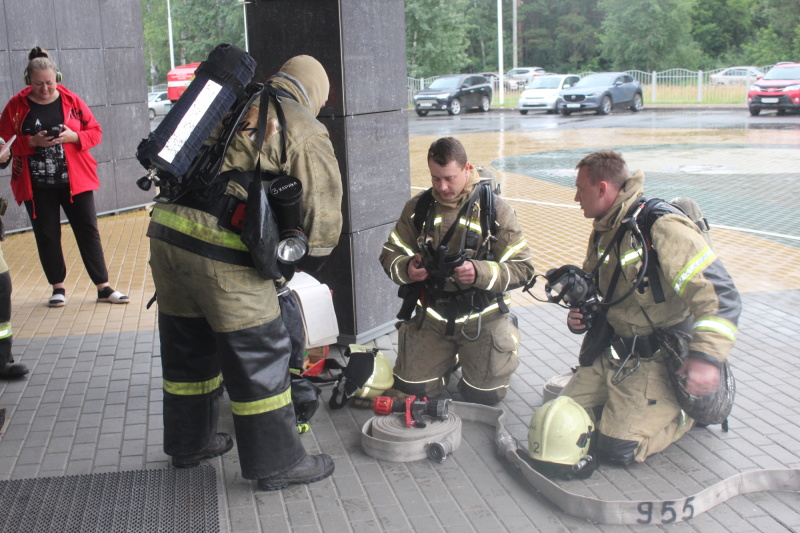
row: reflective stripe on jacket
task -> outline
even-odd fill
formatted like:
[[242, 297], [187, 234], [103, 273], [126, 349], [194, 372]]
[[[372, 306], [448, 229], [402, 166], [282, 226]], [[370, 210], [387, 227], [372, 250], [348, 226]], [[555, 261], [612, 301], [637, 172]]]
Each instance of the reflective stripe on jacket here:
[[[498, 294], [523, 284], [533, 275], [534, 267], [527, 243], [513, 209], [500, 197], [495, 198], [496, 213], [494, 234], [497, 239], [490, 247], [494, 260], [476, 259], [474, 249], [465, 250], [476, 271], [476, 280], [470, 287]], [[408, 264], [419, 250], [418, 239], [423, 236], [416, 228], [412, 217], [422, 192], [407, 202], [395, 227], [382, 249], [380, 260], [387, 275], [399, 286], [411, 283], [407, 273]], [[476, 205], [471, 220], [456, 220], [460, 210], [470, 198], [472, 189], [468, 186], [460, 201], [453, 207], [446, 206], [437, 201], [432, 203], [434, 227], [428, 232], [436, 248], [452, 224], [458, 222], [459, 226], [448, 244], [451, 253], [455, 253], [462, 239], [463, 232], [470, 228], [478, 234], [480, 242], [480, 207]], [[459, 291], [470, 288], [448, 279], [444, 288], [445, 293]], [[441, 306], [433, 306], [436, 312], [443, 317], [444, 310]], [[477, 183], [477, 172], [473, 169], [475, 179], [470, 181]]]
[[[690, 352], [722, 361], [726, 359], [735, 339], [742, 302], [732, 279], [697, 227], [689, 218], [679, 214], [664, 214], [654, 222], [650, 231], [653, 249], [657, 250], [659, 278], [667, 301], [656, 305], [649, 286], [645, 283], [625, 300], [609, 309], [608, 320], [619, 336], [628, 338], [637, 335], [649, 335], [654, 327], [665, 327], [677, 324], [692, 315], [694, 321]], [[625, 184], [615, 202], [606, 214], [594, 221], [594, 230], [590, 238], [584, 270], [591, 271], [614, 236], [628, 210], [643, 193], [644, 174], [638, 170]], [[606, 299], [610, 281], [618, 264], [622, 266], [622, 274], [611, 298], [616, 299], [628, 292], [641, 266], [642, 249], [632, 245], [629, 233], [622, 237], [619, 249], [612, 249], [599, 271], [599, 289]]]

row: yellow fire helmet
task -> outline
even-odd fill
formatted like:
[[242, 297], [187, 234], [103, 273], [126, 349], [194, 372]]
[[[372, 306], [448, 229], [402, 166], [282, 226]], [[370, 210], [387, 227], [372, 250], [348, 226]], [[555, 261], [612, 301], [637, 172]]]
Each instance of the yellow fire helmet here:
[[[361, 398], [372, 399], [383, 394], [387, 390], [393, 386], [393, 367], [387, 356], [380, 351], [375, 351], [374, 365], [372, 373], [362, 387], [355, 391], [352, 397]], [[367, 347], [355, 345], [350, 345], [350, 351], [353, 352]]]
[[563, 477], [569, 479], [576, 477], [589, 477], [596, 467], [596, 462], [590, 454], [589, 450], [594, 429], [593, 424], [586, 410], [570, 397], [560, 396], [543, 404], [534, 414], [531, 420], [528, 438], [529, 454], [534, 467], [541, 473], [549, 477]]

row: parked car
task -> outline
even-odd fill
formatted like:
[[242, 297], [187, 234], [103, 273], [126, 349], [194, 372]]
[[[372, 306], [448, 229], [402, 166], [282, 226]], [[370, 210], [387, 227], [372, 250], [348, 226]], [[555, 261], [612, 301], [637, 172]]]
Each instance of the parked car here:
[[504, 84], [506, 89], [513, 90], [525, 87], [534, 77], [546, 74], [545, 68], [537, 67], [520, 67], [512, 69], [505, 73], [504, 78]]
[[755, 117], [764, 109], [775, 109], [780, 116], [789, 111], [800, 113], [800, 63], [788, 63], [784, 62], [776, 65], [761, 79], [752, 84], [749, 89], [747, 99], [750, 114]]
[[764, 75], [757, 67], [751, 66], [742, 66], [727, 68], [710, 76], [709, 80], [712, 85], [730, 85], [751, 83]]
[[414, 97], [415, 112], [420, 116], [425, 116], [431, 111], [446, 111], [451, 115], [458, 115], [463, 108], [476, 107], [485, 112], [489, 110], [493, 95], [492, 86], [484, 76], [473, 74], [466, 74], [462, 75], [449, 75], [438, 77], [426, 88], [418, 92]]
[[171, 103], [167, 96], [167, 91], [162, 92], [154, 92], [148, 94], [148, 100], [149, 116], [150, 120], [154, 120], [158, 115], [166, 115], [169, 111], [171, 107]]
[[496, 83], [499, 78], [499, 74], [496, 72], [481, 72], [479, 74], [485, 77], [489, 82], [493, 84]]
[[549, 113], [557, 113], [558, 111], [556, 104], [561, 90], [572, 87], [580, 80], [580, 76], [576, 75], [544, 75], [535, 77], [524, 89], [519, 98], [519, 111], [522, 115], [526, 115], [530, 110], [545, 110]]
[[640, 82], [625, 72], [609, 72], [592, 74], [581, 79], [572, 88], [561, 90], [557, 106], [562, 115], [567, 116], [574, 112], [593, 111], [600, 115], [609, 114], [613, 108], [620, 108], [627, 107], [636, 113], [643, 108], [642, 88]]

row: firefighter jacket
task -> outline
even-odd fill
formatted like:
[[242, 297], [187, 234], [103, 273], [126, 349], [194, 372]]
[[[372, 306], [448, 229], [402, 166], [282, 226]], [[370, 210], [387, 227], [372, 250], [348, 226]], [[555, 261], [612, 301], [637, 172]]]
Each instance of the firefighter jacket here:
[[[523, 285], [533, 274], [534, 267], [527, 243], [513, 209], [500, 197], [495, 197], [496, 213], [494, 224], [494, 235], [498, 239], [489, 245], [493, 259], [486, 260], [485, 249], [481, 249], [480, 206], [473, 194], [480, 179], [477, 172], [473, 167], [464, 191], [452, 203], [444, 203], [434, 188], [433, 193], [434, 201], [430, 207], [434, 212], [432, 218], [434, 227], [427, 231], [425, 227], [418, 231], [413, 219], [417, 203], [423, 193], [417, 195], [407, 202], [395, 227], [383, 247], [380, 260], [386, 273], [398, 285], [412, 284], [407, 272], [408, 264], [421, 249], [426, 232], [436, 249], [451, 226], [456, 222], [459, 226], [448, 243], [449, 253], [456, 253], [465, 231], [473, 232], [477, 238], [467, 239], [466, 254], [476, 270], [476, 278], [472, 286], [463, 286], [452, 278], [447, 280], [443, 288], [445, 295], [465, 292], [476, 289], [490, 295], [492, 303], [482, 311], [484, 315], [498, 309], [497, 295], [501, 295], [506, 304], [511, 301], [506, 291]], [[440, 297], [428, 310], [428, 314], [440, 320], [446, 315], [445, 305]], [[472, 200], [476, 202], [471, 218], [456, 219], [464, 204]], [[457, 321], [465, 320], [469, 311], [460, 306]], [[469, 247], [470, 240], [479, 244], [475, 247]], [[474, 312], [469, 318], [477, 318]]]
[[[724, 361], [735, 341], [738, 320], [741, 310], [741, 299], [730, 276], [695, 224], [683, 214], [669, 213], [658, 217], [650, 229], [653, 249], [657, 252], [658, 266], [657, 270], [666, 300], [656, 304], [646, 278], [640, 287], [624, 300], [608, 309], [607, 318], [617, 335], [624, 338], [651, 334], [654, 328], [673, 326], [693, 315], [692, 337], [688, 354], [712, 361]], [[633, 284], [642, 265], [643, 250], [637, 240], [630, 239], [630, 229], [609, 253], [599, 271], [597, 281], [599, 291], [607, 303], [627, 293]], [[613, 238], [629, 210], [643, 193], [644, 173], [637, 171], [625, 183], [615, 202], [606, 214], [594, 220], [584, 270], [591, 272]], [[618, 264], [622, 270], [612, 296], [607, 294], [610, 281]]]
[[[342, 186], [340, 171], [327, 130], [316, 118], [328, 96], [328, 79], [321, 64], [308, 56], [298, 56], [286, 62], [278, 74], [268, 80], [268, 84], [287, 93], [293, 97], [280, 97], [286, 123], [286, 131], [282, 131], [277, 118], [275, 97], [270, 97], [265, 138], [260, 153], [256, 146], [259, 99], [246, 112], [232, 138], [220, 172], [235, 170], [247, 172], [254, 171], [259, 160], [262, 172], [277, 175], [282, 171], [302, 181], [304, 212], [303, 229], [309, 241], [309, 259], [324, 259], [338, 242], [342, 224], [341, 204]], [[247, 249], [235, 231], [220, 226], [217, 217], [210, 213], [177, 204], [156, 204], [148, 235], [202, 255], [226, 262], [250, 266]], [[227, 183], [225, 194], [246, 202], [247, 189], [232, 180]], [[281, 166], [282, 146], [281, 139], [285, 135], [286, 163]], [[222, 128], [220, 124], [207, 143], [214, 142]]]

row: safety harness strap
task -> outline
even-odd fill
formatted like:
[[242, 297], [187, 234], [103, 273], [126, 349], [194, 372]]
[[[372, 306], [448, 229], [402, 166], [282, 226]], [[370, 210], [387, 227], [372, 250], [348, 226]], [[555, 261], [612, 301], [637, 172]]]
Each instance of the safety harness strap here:
[[[736, 474], [690, 496], [682, 496], [669, 500], [627, 501], [608, 500], [580, 495], [569, 491], [536, 471], [526, 460], [528, 454], [505, 427], [505, 414], [503, 409], [476, 404], [460, 402], [450, 402], [449, 412], [465, 420], [487, 424], [495, 427], [495, 442], [499, 456], [503, 456], [520, 471], [536, 491], [543, 495], [567, 514], [600, 523], [626, 525], [666, 524], [685, 521], [705, 512], [735, 496], [754, 492], [779, 490], [790, 491], [800, 491], [800, 469], [775, 469], [755, 470]], [[404, 432], [404, 437], [411, 435], [410, 440], [395, 441], [372, 435], [373, 418], [362, 428], [362, 444], [369, 455], [380, 459], [397, 462], [396, 457], [406, 457], [411, 453], [405, 448], [413, 448], [426, 450], [436, 444], [452, 441], [452, 428], [441, 425], [439, 433], [425, 434], [414, 440], [417, 429], [413, 428]]]

